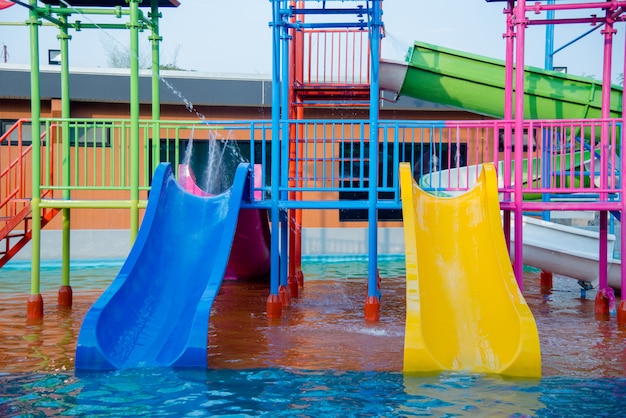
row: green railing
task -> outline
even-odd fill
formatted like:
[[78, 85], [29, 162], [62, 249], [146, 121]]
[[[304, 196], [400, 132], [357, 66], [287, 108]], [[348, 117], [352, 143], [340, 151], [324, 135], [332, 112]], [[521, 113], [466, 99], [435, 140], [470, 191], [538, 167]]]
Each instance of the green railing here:
[[[511, 122], [493, 120], [489, 121], [379, 121], [379, 208], [401, 209], [397, 168], [400, 162], [407, 161], [412, 164], [416, 179], [435, 171], [441, 187], [462, 191], [467, 189], [478, 172], [469, 168], [493, 161], [501, 172], [500, 192], [514, 193], [512, 169], [501, 161], [513, 161], [519, 151], [524, 161], [531, 161], [545, 172], [537, 176], [543, 181], [523, 182], [523, 191], [537, 193], [597, 193], [620, 193], [619, 158], [621, 154], [620, 122], [615, 120], [555, 121], [532, 121], [525, 124], [524, 145], [520, 150], [505, 145], [505, 131], [512, 128]], [[131, 129], [129, 120], [61, 119], [42, 119], [45, 130], [41, 151], [41, 192], [50, 191], [58, 198], [42, 200], [42, 207], [68, 208], [77, 207], [129, 208], [132, 190]], [[289, 145], [281, 143], [279, 191], [302, 193], [299, 201], [281, 199], [283, 208], [314, 208], [367, 207], [368, 201], [362, 196], [369, 188], [369, 123], [361, 120], [309, 120], [282, 122], [291, 132]], [[201, 186], [210, 178], [216, 188], [208, 191], [217, 193], [229, 186], [234, 168], [241, 160], [261, 165], [263, 180], [255, 204], [269, 206], [271, 183], [271, 123], [267, 121], [215, 122], [164, 121], [140, 120], [139, 151], [139, 180], [136, 184], [141, 194], [140, 208], [145, 206], [152, 175], [158, 162], [171, 162], [174, 170], [187, 158]], [[599, 133], [607, 129], [606, 152], [600, 153]], [[190, 141], [194, 148], [191, 156], [185, 156]], [[601, 196], [615, 206], [615, 196]], [[581, 175], [591, 180], [581, 183]]]
[[[43, 136], [41, 151], [41, 189], [53, 191], [57, 197], [69, 192], [71, 199], [48, 199], [42, 201], [42, 207], [72, 208], [76, 207], [129, 208], [132, 189], [131, 126], [129, 119], [41, 119]], [[207, 152], [207, 144], [217, 143], [221, 152], [226, 139], [247, 149], [245, 160], [250, 159], [249, 152], [254, 153], [255, 145], [249, 145], [251, 140], [264, 141], [269, 137], [269, 124], [264, 122], [229, 122], [222, 124], [182, 121], [148, 121], [140, 121], [139, 154], [139, 178], [138, 187], [141, 194], [141, 206], [145, 206], [153, 172], [159, 162], [171, 162], [176, 173], [177, 164], [184, 162], [188, 144], [193, 141], [195, 148]], [[192, 164], [200, 159], [195, 151], [190, 158]]]

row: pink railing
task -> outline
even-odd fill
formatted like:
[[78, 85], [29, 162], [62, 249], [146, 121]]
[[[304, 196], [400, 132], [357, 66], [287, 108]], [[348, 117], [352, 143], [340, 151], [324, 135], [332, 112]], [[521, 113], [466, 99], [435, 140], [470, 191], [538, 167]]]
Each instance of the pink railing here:
[[[520, 188], [525, 195], [524, 208], [529, 210], [538, 209], [603, 209], [612, 210], [608, 206], [618, 207], [617, 194], [621, 193], [621, 121], [612, 119], [596, 119], [592, 120], [549, 120], [525, 122], [521, 148], [516, 148], [514, 121], [479, 121], [445, 122], [445, 128], [436, 129], [428, 137], [433, 149], [445, 143], [447, 152], [436, 156], [438, 160], [436, 165], [421, 173], [422, 185], [434, 189], [461, 192], [471, 187], [480, 173], [480, 165], [489, 162], [494, 163], [497, 169], [503, 207], [512, 206], [512, 195], [516, 190], [516, 181], [522, 180]], [[459, 161], [458, 155], [449, 153], [457, 143], [457, 150], [466, 146], [463, 161]], [[521, 170], [515, 170], [516, 157], [521, 163]], [[512, 134], [508, 139], [506, 134], [509, 128]]]
[[[484, 163], [494, 163], [498, 172], [500, 197], [504, 208], [513, 208], [517, 180], [521, 179], [519, 189], [524, 195], [524, 209], [534, 210], [567, 208], [575, 211], [577, 206], [586, 210], [617, 210], [621, 194], [620, 167], [621, 143], [621, 121], [611, 119], [601, 120], [562, 120], [526, 121], [521, 146], [515, 147], [514, 121], [491, 120], [475, 121], [380, 121], [379, 168], [379, 191], [391, 193], [393, 200], [399, 202], [397, 164], [404, 161], [411, 162], [415, 176], [422, 188], [455, 194], [465, 191], [474, 184]], [[316, 194], [325, 191], [352, 192], [366, 192], [369, 182], [369, 125], [367, 121], [344, 120], [331, 122], [309, 120], [291, 122], [296, 125], [294, 162], [302, 167], [301, 174], [293, 178], [288, 191]], [[515, 171], [515, 158], [520, 160], [521, 170]]]

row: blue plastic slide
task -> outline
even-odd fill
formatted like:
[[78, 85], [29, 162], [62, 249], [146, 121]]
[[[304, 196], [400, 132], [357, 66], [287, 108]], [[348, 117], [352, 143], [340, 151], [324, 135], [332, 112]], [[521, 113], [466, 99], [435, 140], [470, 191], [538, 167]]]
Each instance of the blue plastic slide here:
[[207, 367], [207, 346], [209, 314], [224, 277], [236, 228], [242, 200], [250, 191], [250, 164], [241, 164], [237, 169], [232, 187], [220, 195], [206, 197], [194, 195], [183, 190], [174, 177], [169, 164], [160, 164], [155, 173], [146, 211], [138, 235], [129, 255], [116, 278], [86, 314], [77, 343], [75, 366], [76, 370], [105, 370], [164, 366]]

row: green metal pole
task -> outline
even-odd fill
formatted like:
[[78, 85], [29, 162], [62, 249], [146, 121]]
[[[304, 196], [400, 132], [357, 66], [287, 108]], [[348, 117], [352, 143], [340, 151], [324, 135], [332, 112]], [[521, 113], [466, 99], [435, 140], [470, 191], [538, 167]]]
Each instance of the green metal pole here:
[[[32, 231], [31, 246], [32, 250], [31, 261], [31, 287], [27, 307], [27, 318], [43, 318], [43, 300], [40, 293], [40, 266], [41, 244], [40, 188], [40, 180], [41, 176], [40, 167], [41, 154], [40, 133], [40, 92], [39, 51], [38, 28], [41, 23], [37, 14], [34, 10], [30, 9], [29, 18], [26, 23], [30, 28], [31, 91], [32, 143], [32, 175], [31, 179], [32, 189], [31, 209], [32, 217]], [[37, 4], [37, 0], [30, 0], [29, 4], [35, 8]]]
[[150, 37], [152, 44], [152, 117], [154, 123], [152, 141], [152, 171], [154, 171], [160, 159], [159, 151], [160, 145], [160, 123], [159, 125], [160, 116], [160, 42], [162, 38], [159, 34], [159, 20], [161, 16], [158, 9], [158, 0], [151, 0], [151, 12], [150, 16], [152, 23], [152, 36]]
[[140, 25], [138, 21], [139, 11], [139, 0], [130, 0], [129, 4], [130, 8], [130, 46], [131, 50], [130, 59], [130, 122], [131, 126], [130, 165], [130, 199], [131, 203], [130, 216], [130, 241], [132, 245], [137, 235], [139, 224], [139, 119], [140, 115], [139, 92], [139, 31]]
[[[62, 156], [63, 186], [69, 186], [70, 182], [70, 133], [69, 129], [70, 107], [69, 74], [69, 41], [71, 37], [68, 33], [67, 16], [62, 16], [59, 20], [61, 21], [60, 32], [57, 38], [60, 40], [61, 60], [61, 93], [62, 115], [63, 120], [62, 127]], [[71, 229], [70, 218], [70, 209], [65, 207], [62, 211], [62, 282], [58, 296], [58, 304], [62, 306], [72, 306], [72, 294], [70, 286], [70, 233]], [[63, 192], [63, 200], [70, 200], [70, 191], [66, 188]]]

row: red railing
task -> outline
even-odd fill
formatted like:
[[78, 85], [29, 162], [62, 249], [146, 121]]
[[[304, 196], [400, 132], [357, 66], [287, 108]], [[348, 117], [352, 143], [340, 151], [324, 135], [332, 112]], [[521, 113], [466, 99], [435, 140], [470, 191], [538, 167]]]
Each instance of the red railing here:
[[[31, 205], [32, 189], [30, 180], [32, 169], [32, 144], [24, 145], [30, 138], [29, 134], [31, 126], [30, 121], [21, 119], [16, 122], [7, 132], [0, 137], [0, 207], [0, 268], [5, 264], [30, 241], [32, 233], [31, 214]], [[53, 209], [44, 209], [40, 215], [42, 220], [42, 228], [50, 221], [59, 210]], [[41, 134], [42, 144], [45, 144], [46, 131]], [[47, 190], [44, 197], [51, 197], [53, 191]]]
[[0, 139], [0, 167], [2, 167], [0, 174], [0, 188], [2, 191], [0, 195], [0, 217], [3, 233], [11, 220], [30, 207], [30, 189], [28, 183], [30, 176], [27, 170], [30, 170], [30, 162], [29, 155], [32, 150], [32, 145], [24, 146], [23, 136], [24, 132], [25, 120], [18, 120]]
[[302, 54], [304, 58], [301, 79], [296, 74], [296, 81], [304, 85], [311, 84], [367, 85], [369, 85], [370, 64], [369, 59], [369, 41], [367, 31], [355, 29], [346, 29], [342, 30], [303, 30]]

